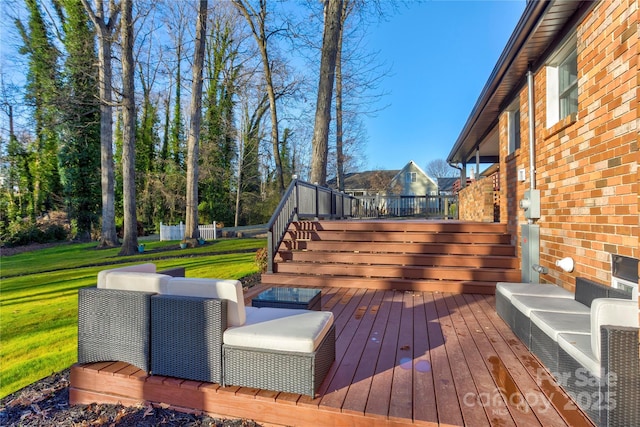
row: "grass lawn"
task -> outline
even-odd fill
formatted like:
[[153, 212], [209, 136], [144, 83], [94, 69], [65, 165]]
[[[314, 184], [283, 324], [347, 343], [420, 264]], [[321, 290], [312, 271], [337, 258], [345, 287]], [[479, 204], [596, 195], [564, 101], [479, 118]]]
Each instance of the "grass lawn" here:
[[127, 257], [118, 257], [119, 248], [96, 250], [96, 243], [82, 244], [66, 244], [50, 248], [0, 258], [0, 398], [53, 373], [71, 366], [77, 359], [77, 292], [79, 288], [95, 285], [97, 273], [103, 269], [144, 262], [154, 262], [159, 269], [181, 266], [186, 267], [186, 277], [239, 278], [258, 272], [258, 268], [255, 264], [255, 250], [266, 246], [266, 239], [226, 239], [211, 242], [197, 248], [179, 249], [178, 242], [145, 242], [145, 253]]

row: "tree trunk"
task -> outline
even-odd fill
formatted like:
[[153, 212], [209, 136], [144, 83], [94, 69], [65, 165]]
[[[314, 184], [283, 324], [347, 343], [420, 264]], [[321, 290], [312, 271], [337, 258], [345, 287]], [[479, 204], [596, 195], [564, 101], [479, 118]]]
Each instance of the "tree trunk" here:
[[343, 0], [343, 4], [340, 29], [339, 32], [336, 58], [335, 75], [336, 91], [335, 89], [336, 103], [336, 159], [337, 173], [336, 178], [338, 191], [344, 191], [344, 164], [343, 141], [343, 132], [342, 83], [342, 51], [344, 28], [347, 15], [347, 7], [350, 0]]
[[122, 125], [123, 141], [122, 156], [123, 180], [124, 239], [119, 255], [131, 255], [137, 253], [137, 235], [136, 196], [135, 173], [135, 127], [136, 121], [134, 96], [135, 96], [134, 75], [133, 44], [132, 0], [122, 0], [121, 7], [122, 18], [121, 23], [122, 67], [123, 90], [122, 97]]
[[334, 78], [342, 11], [342, 0], [327, 0], [325, 4], [325, 19], [318, 91], [312, 147], [311, 182], [326, 186], [328, 148], [328, 139]]
[[203, 68], [205, 45], [206, 28], [208, 0], [200, 0], [198, 15], [198, 19], [196, 25], [196, 34], [194, 60], [192, 72], [193, 78], [192, 83], [191, 106], [190, 127], [187, 144], [188, 149], [187, 158], [187, 184], [186, 207], [185, 239], [199, 239], [198, 218], [198, 178], [199, 140], [202, 111]]
[[112, 5], [111, 9], [112, 13], [108, 23], [104, 19], [103, 0], [95, 0], [95, 13], [86, 0], [81, 0], [96, 30], [98, 41], [99, 82], [100, 112], [101, 172], [102, 215], [101, 234], [99, 248], [117, 247], [119, 243], [115, 223], [115, 186], [113, 154], [113, 113], [111, 88], [112, 84], [112, 73], [111, 58], [112, 54], [111, 41], [111, 36], [117, 20], [118, 11]]
[[[265, 31], [265, 22], [267, 13], [266, 6], [267, 0], [260, 0], [260, 11], [257, 13], [242, 0], [233, 0], [234, 5], [243, 14], [249, 25], [260, 50], [261, 54], [270, 109], [271, 127], [271, 140], [276, 169], [276, 179], [279, 192], [283, 194], [285, 190], [282, 163], [280, 156], [278, 123], [276, 97], [272, 77], [271, 63], [269, 59], [267, 43], [268, 37]], [[253, 16], [257, 22], [257, 29], [255, 23]]]

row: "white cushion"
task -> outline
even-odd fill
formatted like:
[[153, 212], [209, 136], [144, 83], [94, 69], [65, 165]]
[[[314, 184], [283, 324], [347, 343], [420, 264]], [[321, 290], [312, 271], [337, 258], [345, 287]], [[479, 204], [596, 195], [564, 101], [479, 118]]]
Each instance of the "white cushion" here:
[[223, 299], [227, 300], [227, 318], [228, 326], [240, 326], [244, 324], [246, 320], [243, 291], [241, 282], [237, 280], [209, 279], [204, 278], [172, 278], [167, 284], [165, 289], [161, 293], [173, 295]]
[[[591, 350], [591, 336], [589, 335], [565, 333], [558, 334], [558, 345], [577, 361], [593, 375], [599, 379], [602, 375], [600, 362], [595, 357]], [[565, 373], [574, 376], [578, 376], [580, 373], [575, 372]]]
[[552, 339], [557, 342], [557, 337], [559, 333], [573, 333], [587, 335], [591, 332], [589, 314], [581, 314], [557, 312], [537, 311], [532, 311], [530, 315], [531, 322], [537, 326], [548, 336]]
[[512, 305], [528, 317], [529, 317], [532, 311], [545, 311], [560, 312], [582, 314], [589, 314], [589, 307], [586, 306], [572, 299], [534, 296], [520, 295], [514, 295], [511, 300]]
[[513, 295], [524, 295], [550, 297], [566, 298], [570, 299], [574, 299], [574, 294], [559, 286], [552, 284], [526, 283], [515, 283], [499, 282], [496, 286], [496, 292], [503, 295], [510, 301]]
[[105, 288], [112, 289], [147, 292], [161, 293], [171, 278], [171, 276], [161, 274], [126, 271], [114, 271], [106, 275]]
[[333, 323], [333, 313], [329, 311], [316, 311], [274, 308], [261, 308], [248, 311], [247, 323], [243, 326], [229, 328], [224, 332], [223, 339], [224, 344], [232, 346], [270, 350], [307, 353], [311, 353], [315, 351]]
[[624, 299], [604, 298], [593, 299], [591, 307], [591, 350], [598, 361], [601, 357], [601, 336], [600, 327], [604, 325], [622, 326], [629, 327], [639, 327], [639, 313], [638, 302]]
[[122, 267], [111, 269], [103, 270], [98, 273], [97, 280], [97, 288], [106, 288], [106, 277], [109, 273], [126, 271], [133, 272], [156, 273], [156, 265], [152, 263], [146, 263], [144, 264], [139, 264]]

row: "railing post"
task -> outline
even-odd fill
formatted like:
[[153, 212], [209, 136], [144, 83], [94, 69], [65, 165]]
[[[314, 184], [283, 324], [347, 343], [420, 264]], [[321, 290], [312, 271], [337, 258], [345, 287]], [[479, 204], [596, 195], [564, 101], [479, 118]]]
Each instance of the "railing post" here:
[[319, 220], [319, 207], [320, 203], [319, 192], [319, 186], [315, 183], [314, 182], [315, 200], [315, 219], [316, 221]]
[[294, 204], [293, 211], [294, 209], [293, 217], [293, 221], [298, 221], [299, 219], [298, 215], [299, 211], [299, 194], [298, 181], [296, 178], [294, 181], [294, 189], [293, 189], [295, 193], [294, 198]]
[[267, 273], [273, 273], [274, 252], [273, 245], [273, 231], [272, 229], [268, 229], [267, 233], [267, 237], [268, 241], [267, 248], [268, 253], [267, 254]]

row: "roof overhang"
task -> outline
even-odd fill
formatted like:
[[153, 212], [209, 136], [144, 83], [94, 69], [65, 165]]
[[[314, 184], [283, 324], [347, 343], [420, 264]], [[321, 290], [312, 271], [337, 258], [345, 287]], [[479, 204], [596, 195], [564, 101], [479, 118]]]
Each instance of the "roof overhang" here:
[[598, 1], [552, 0], [541, 1], [527, 1], [524, 12], [491, 74], [447, 159], [450, 164], [465, 164], [475, 162], [478, 151], [481, 162], [497, 162], [499, 158], [499, 141], [494, 139], [489, 142], [488, 137], [497, 128], [499, 116], [518, 90], [525, 84], [527, 71], [531, 69], [535, 71], [548, 55], [557, 40], [564, 37], [565, 33], [585, 11]]

